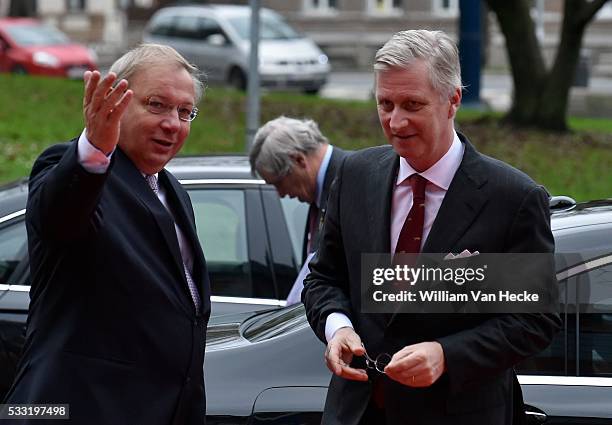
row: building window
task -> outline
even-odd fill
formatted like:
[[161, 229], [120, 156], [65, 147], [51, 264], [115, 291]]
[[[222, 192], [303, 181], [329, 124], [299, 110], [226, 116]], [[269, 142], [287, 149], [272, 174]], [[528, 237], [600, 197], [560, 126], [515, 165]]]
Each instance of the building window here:
[[86, 8], [86, 0], [66, 0], [66, 10], [69, 12], [81, 12], [85, 10]]
[[367, 5], [367, 9], [369, 13], [378, 14], [394, 14], [402, 11], [402, 0], [368, 0]]
[[304, 10], [308, 12], [322, 12], [324, 13], [329, 12], [333, 12], [337, 11], [337, 0], [304, 0]]
[[438, 15], [457, 16], [459, 15], [459, 0], [435, 0], [432, 2], [433, 8], [433, 12]]

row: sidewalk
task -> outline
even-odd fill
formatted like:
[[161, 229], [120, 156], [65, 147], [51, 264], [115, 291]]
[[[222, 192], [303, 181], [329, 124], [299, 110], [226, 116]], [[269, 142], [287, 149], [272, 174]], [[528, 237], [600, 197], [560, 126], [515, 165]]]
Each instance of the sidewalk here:
[[[612, 116], [612, 78], [590, 78], [588, 87], [572, 87], [570, 92], [569, 109], [568, 111], [570, 115], [608, 118]], [[484, 74], [481, 84], [481, 98], [492, 110], [504, 112], [508, 110], [511, 104], [512, 98], [512, 80], [510, 75]]]
[[[575, 87], [571, 88], [569, 111], [571, 115], [608, 118], [612, 116], [612, 79], [595, 77], [590, 79], [588, 87]], [[374, 78], [372, 72], [334, 72], [330, 75], [329, 82], [322, 88], [321, 97], [330, 98], [356, 100], [367, 100], [373, 98]], [[494, 74], [486, 73], [482, 75], [480, 96], [483, 102], [494, 111], [507, 111], [510, 106], [512, 98], [512, 80], [510, 74]]]

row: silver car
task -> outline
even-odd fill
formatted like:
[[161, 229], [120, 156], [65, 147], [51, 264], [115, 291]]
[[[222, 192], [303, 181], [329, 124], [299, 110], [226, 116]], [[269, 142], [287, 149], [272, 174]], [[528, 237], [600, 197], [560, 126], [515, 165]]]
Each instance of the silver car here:
[[[206, 6], [179, 6], [163, 8], [155, 13], [145, 28], [142, 41], [170, 45], [205, 72], [209, 82], [226, 83], [242, 91], [246, 88], [249, 65], [250, 43], [250, 20], [251, 10], [249, 6], [208, 5]], [[271, 88], [296, 89], [313, 94], [317, 93], [326, 82], [330, 69], [327, 56], [320, 50], [312, 40], [298, 33], [286, 23], [282, 16], [268, 9], [261, 8], [260, 15], [259, 72], [262, 86]]]

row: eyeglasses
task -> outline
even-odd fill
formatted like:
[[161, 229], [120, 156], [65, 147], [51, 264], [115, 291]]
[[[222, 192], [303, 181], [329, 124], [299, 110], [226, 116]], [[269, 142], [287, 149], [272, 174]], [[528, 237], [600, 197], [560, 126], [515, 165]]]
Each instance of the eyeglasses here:
[[186, 122], [192, 122], [197, 116], [199, 111], [197, 107], [188, 104], [172, 105], [167, 104], [161, 98], [154, 96], [146, 97], [144, 104], [146, 109], [153, 114], [167, 114], [174, 109], [177, 110], [179, 119]]
[[385, 374], [384, 370], [386, 366], [391, 362], [392, 356], [387, 353], [381, 353], [373, 360], [365, 350], [365, 347], [362, 342], [362, 346], [364, 347], [364, 354], [366, 366], [369, 369], [375, 370], [383, 374]]

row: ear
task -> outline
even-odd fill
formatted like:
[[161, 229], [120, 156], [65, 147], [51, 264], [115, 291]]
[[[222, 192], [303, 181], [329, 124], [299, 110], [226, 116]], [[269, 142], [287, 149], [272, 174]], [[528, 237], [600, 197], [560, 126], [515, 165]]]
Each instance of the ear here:
[[448, 116], [449, 119], [454, 119], [454, 118], [459, 107], [461, 102], [462, 94], [461, 88], [457, 87], [459, 88], [455, 88], [454, 92], [452, 94], [449, 99], [450, 101]]
[[303, 168], [307, 168], [307, 160], [306, 156], [302, 153], [298, 153], [294, 155], [293, 154], [292, 158], [296, 166]]

